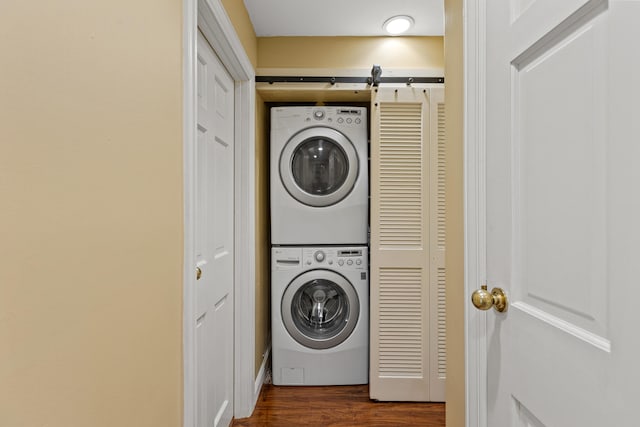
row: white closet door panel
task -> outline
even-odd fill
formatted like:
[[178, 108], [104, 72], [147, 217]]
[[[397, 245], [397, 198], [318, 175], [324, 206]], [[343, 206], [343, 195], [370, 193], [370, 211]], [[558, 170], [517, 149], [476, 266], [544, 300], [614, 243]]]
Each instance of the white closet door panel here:
[[413, 88], [391, 89], [379, 88], [374, 94], [372, 105], [371, 195], [371, 351], [370, 395], [372, 399], [423, 401], [429, 400], [429, 226], [429, 201], [426, 196], [429, 192], [429, 153], [425, 142], [429, 136], [429, 107], [427, 91]]
[[430, 324], [430, 401], [445, 401], [446, 361], [446, 316], [445, 283], [446, 279], [445, 264], [446, 215], [445, 204], [446, 193], [445, 180], [446, 149], [444, 100], [444, 88], [430, 89], [430, 136], [429, 141], [430, 163], [430, 186], [429, 199], [430, 219], [429, 223], [430, 235], [429, 241], [430, 253], [430, 278], [429, 282], [430, 294], [429, 302]]

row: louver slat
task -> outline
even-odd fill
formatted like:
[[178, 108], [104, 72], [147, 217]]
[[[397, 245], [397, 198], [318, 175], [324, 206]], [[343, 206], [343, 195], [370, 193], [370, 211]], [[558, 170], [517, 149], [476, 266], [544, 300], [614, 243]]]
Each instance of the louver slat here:
[[380, 268], [378, 323], [380, 327], [379, 332], [380, 336], [378, 349], [379, 367], [379, 374], [382, 378], [386, 376], [415, 377], [423, 377], [422, 355], [423, 313], [421, 308], [422, 294], [422, 286], [421, 281], [422, 273], [420, 269], [410, 269]]
[[437, 372], [440, 379], [446, 379], [446, 317], [445, 278], [445, 268], [438, 268], [437, 277], [437, 291], [438, 289], [437, 306]]
[[446, 170], [445, 141], [445, 111], [443, 102], [437, 105], [437, 118], [438, 122], [437, 131], [437, 191], [437, 244], [439, 249], [444, 250], [445, 244], [445, 221], [446, 217], [445, 200], [445, 174]]
[[430, 334], [430, 381], [431, 395], [433, 399], [444, 400], [444, 382], [446, 378], [446, 302], [445, 298], [446, 282], [445, 259], [446, 226], [445, 193], [446, 142], [445, 133], [445, 109], [442, 93], [433, 91], [431, 100], [430, 122], [431, 126], [430, 163], [430, 252]]
[[[423, 237], [422, 177], [423, 173], [422, 120], [422, 105], [418, 103], [381, 103], [380, 108], [379, 170], [380, 182], [379, 198], [380, 212], [379, 218], [380, 242], [381, 247], [396, 247], [413, 248], [420, 247]], [[413, 221], [407, 221], [407, 217], [413, 217]]]
[[[446, 164], [445, 113], [445, 107], [444, 103], [437, 103], [437, 164], [436, 171], [437, 179], [436, 202], [436, 221], [437, 225], [436, 238], [437, 250], [444, 254], [446, 237], [445, 180]], [[444, 256], [442, 256], [437, 267], [437, 302], [436, 306], [437, 314], [437, 355], [438, 376], [442, 379], [446, 378], [446, 326], [445, 273]]]

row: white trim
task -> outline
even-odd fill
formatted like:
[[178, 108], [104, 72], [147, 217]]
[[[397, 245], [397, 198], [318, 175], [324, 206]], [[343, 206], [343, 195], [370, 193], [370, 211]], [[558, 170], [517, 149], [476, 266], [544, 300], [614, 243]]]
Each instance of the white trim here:
[[194, 235], [194, 183], [196, 111], [196, 55], [197, 33], [199, 27], [230, 74], [235, 82], [236, 125], [235, 182], [235, 263], [234, 271], [235, 313], [234, 416], [238, 418], [249, 416], [255, 404], [254, 388], [255, 321], [255, 137], [255, 73], [230, 20], [220, 0], [183, 0], [183, 73], [184, 104], [183, 108], [184, 168], [184, 244], [183, 301], [184, 412], [183, 427], [195, 426], [196, 394], [195, 367], [195, 335], [193, 325], [195, 306], [195, 278], [193, 273], [195, 240]]
[[236, 145], [235, 172], [236, 195], [235, 206], [235, 230], [236, 240], [235, 263], [235, 350], [234, 417], [239, 418], [249, 417], [253, 411], [255, 404], [253, 389], [255, 368], [255, 285], [256, 281], [255, 268], [255, 156], [255, 87], [253, 79], [236, 83], [236, 116], [242, 119], [236, 121], [236, 137], [241, 144]]
[[270, 345], [271, 340], [269, 338], [269, 343], [267, 348], [263, 356], [263, 360], [256, 378], [254, 385], [254, 406], [257, 401], [263, 385], [266, 379], [268, 362], [269, 362], [271, 350], [271, 343]]
[[197, 123], [196, 66], [197, 56], [197, 12], [195, 0], [184, 0], [183, 5], [183, 143], [184, 217], [183, 314], [183, 427], [190, 427], [195, 426], [196, 420], [196, 362], [195, 341], [194, 314], [196, 310], [195, 297], [195, 276], [192, 268], [195, 264], [195, 173], [195, 146]]
[[514, 303], [509, 307], [511, 311], [515, 310], [519, 310], [535, 318], [552, 326], [553, 328], [558, 329], [583, 341], [590, 345], [608, 353], [611, 353], [611, 341], [603, 337], [585, 329], [575, 325], [538, 308], [530, 304], [520, 301]]
[[485, 30], [486, 26], [485, 3], [480, 0], [464, 0], [463, 10], [464, 76], [464, 216], [465, 236], [464, 240], [465, 278], [464, 289], [465, 301], [465, 373], [466, 395], [466, 427], [487, 427], [487, 369], [486, 318], [471, 305], [468, 296], [486, 280], [486, 237], [485, 202], [486, 194], [485, 171], [485, 138], [486, 72], [485, 68], [486, 46]]
[[221, 61], [225, 66], [236, 82], [253, 80], [255, 76], [255, 72], [252, 65], [232, 24], [220, 0], [198, 0], [198, 25], [218, 56]]

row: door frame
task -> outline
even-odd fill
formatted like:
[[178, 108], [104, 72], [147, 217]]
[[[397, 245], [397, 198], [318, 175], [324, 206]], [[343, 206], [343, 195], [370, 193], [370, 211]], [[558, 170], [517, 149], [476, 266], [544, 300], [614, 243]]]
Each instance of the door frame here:
[[183, 318], [183, 427], [195, 426], [196, 414], [196, 396], [195, 306], [195, 225], [195, 143], [197, 136], [197, 78], [196, 74], [197, 58], [197, 33], [200, 28], [234, 81], [235, 112], [234, 195], [234, 337], [234, 416], [238, 418], [250, 416], [260, 391], [255, 376], [255, 180], [255, 71], [220, 0], [183, 0], [183, 139], [184, 215]]
[[467, 427], [487, 427], [487, 336], [486, 315], [473, 307], [470, 300], [471, 293], [486, 282], [486, 144], [485, 119], [486, 91], [486, 6], [482, 0], [463, 0], [463, 9], [464, 105], [463, 145], [464, 159], [464, 234], [465, 356], [465, 418]]

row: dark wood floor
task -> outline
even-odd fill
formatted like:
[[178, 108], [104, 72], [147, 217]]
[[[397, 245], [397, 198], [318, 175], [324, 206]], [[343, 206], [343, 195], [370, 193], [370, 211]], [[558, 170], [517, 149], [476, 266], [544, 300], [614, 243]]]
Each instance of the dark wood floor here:
[[294, 387], [287, 387], [264, 385], [253, 414], [250, 418], [234, 420], [232, 426], [254, 427], [259, 426], [279, 427], [300, 426], [335, 427], [384, 426], [445, 427], [445, 405], [441, 403], [377, 402], [369, 400], [368, 386]]

